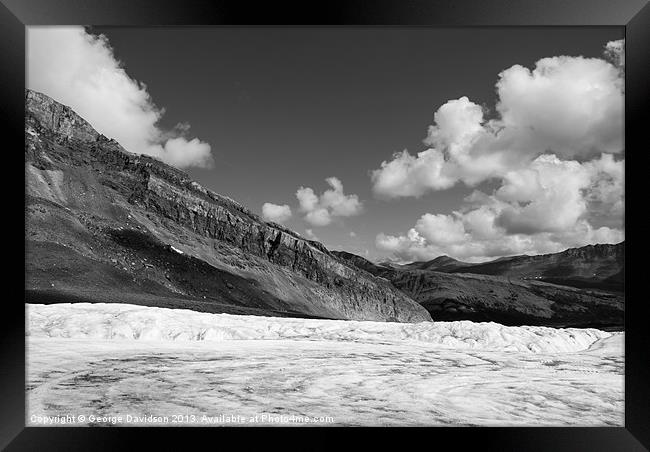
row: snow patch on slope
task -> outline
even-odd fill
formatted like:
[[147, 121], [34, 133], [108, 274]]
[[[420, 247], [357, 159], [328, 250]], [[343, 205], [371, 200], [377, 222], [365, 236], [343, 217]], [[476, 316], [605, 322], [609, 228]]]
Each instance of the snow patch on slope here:
[[[151, 307], [123, 304], [84, 303], [66, 304], [49, 305], [27, 304], [28, 324], [27, 335], [37, 338], [44, 337], [71, 338], [172, 341], [286, 340], [326, 341], [387, 344], [426, 343], [446, 348], [511, 351], [538, 353], [576, 352], [586, 350], [601, 341], [620, 334], [591, 329], [566, 328], [562, 329], [532, 326], [510, 327], [494, 323], [475, 323], [470, 321], [402, 323], [285, 318], [204, 313], [187, 310]], [[606, 340], [598, 346], [608, 346]]]

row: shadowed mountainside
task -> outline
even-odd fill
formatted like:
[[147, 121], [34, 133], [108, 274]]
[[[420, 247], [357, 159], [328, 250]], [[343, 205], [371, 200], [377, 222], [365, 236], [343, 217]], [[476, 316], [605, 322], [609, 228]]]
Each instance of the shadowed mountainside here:
[[150, 157], [129, 153], [116, 142], [101, 135], [73, 111], [42, 94], [27, 90], [26, 95], [26, 301], [33, 303], [89, 301], [94, 302], [122, 302], [165, 307], [182, 307], [200, 311], [266, 315], [410, 322], [432, 320], [426, 310], [386, 281], [361, 270], [332, 254], [319, 242], [309, 240], [277, 224], [265, 222], [245, 207], [227, 197], [206, 190], [181, 171]]

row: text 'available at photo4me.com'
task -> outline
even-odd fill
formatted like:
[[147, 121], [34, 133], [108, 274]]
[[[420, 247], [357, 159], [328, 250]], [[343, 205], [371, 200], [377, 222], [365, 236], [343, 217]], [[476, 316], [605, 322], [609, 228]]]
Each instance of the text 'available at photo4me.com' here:
[[42, 426], [65, 425], [72, 426], [95, 425], [219, 425], [247, 425], [251, 424], [270, 425], [295, 424], [333, 424], [336, 420], [331, 416], [308, 416], [292, 414], [261, 413], [254, 415], [224, 414], [211, 415], [199, 414], [201, 415], [187, 414], [165, 415], [159, 416], [150, 414], [146, 415], [123, 414], [117, 415], [91, 414], [65, 415], [40, 415], [34, 414], [30, 416], [29, 421], [30, 426]]

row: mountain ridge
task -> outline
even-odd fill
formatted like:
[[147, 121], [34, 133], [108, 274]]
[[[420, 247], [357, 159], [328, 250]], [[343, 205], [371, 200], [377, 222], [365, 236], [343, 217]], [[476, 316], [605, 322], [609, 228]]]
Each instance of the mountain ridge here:
[[[471, 263], [460, 261], [445, 255], [426, 261], [415, 261], [403, 264], [379, 263], [373, 265], [390, 268], [437, 271], [447, 273], [467, 273], [541, 280], [579, 288], [591, 288], [622, 292], [624, 279], [624, 251], [625, 241], [614, 244], [591, 244], [580, 247], [572, 247], [556, 253], [547, 253], [536, 255], [525, 254], [501, 257], [493, 260], [477, 263]], [[575, 268], [577, 262], [581, 262], [581, 268]]]
[[[347, 253], [334, 251], [334, 253], [356, 265], [362, 265], [366, 271], [387, 279], [396, 287], [424, 306], [436, 320], [459, 320], [492, 321], [508, 325], [589, 326], [620, 329], [623, 325], [624, 242], [613, 245], [593, 245], [551, 254], [534, 256], [516, 256], [483, 263], [459, 266], [457, 261], [444, 258], [402, 265], [375, 264], [363, 258]], [[599, 269], [602, 273], [594, 277], [594, 269]], [[580, 275], [592, 275], [590, 279]]]
[[151, 157], [128, 152], [119, 143], [103, 136], [71, 109], [40, 93], [26, 90], [26, 139], [25, 148], [27, 241], [26, 288], [27, 299], [54, 301], [58, 300], [127, 302], [221, 312], [409, 322], [432, 320], [427, 311], [389, 283], [341, 260], [320, 243], [309, 240], [278, 224], [266, 222], [244, 206], [228, 197], [206, 189], [188, 177], [186, 173]]

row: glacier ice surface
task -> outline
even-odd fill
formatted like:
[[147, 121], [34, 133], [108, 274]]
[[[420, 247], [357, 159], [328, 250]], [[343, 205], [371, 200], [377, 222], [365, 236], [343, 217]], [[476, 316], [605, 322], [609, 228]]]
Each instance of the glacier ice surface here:
[[195, 425], [202, 416], [243, 416], [246, 420], [258, 415], [330, 416], [336, 425], [623, 425], [623, 334], [578, 328], [508, 327], [494, 323], [454, 322], [425, 322], [413, 324], [244, 316], [119, 304], [77, 304], [27, 305], [27, 394], [28, 414], [37, 416], [90, 413], [108, 416], [188, 414], [187, 424]]

